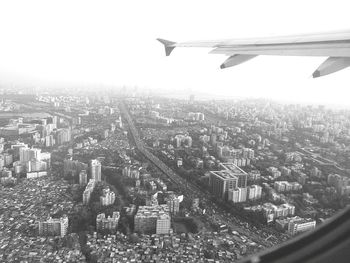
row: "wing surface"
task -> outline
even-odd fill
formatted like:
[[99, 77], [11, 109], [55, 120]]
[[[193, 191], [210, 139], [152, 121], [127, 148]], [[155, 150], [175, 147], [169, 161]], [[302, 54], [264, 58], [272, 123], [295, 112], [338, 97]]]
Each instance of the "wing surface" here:
[[350, 66], [350, 31], [345, 31], [341, 32], [336, 32], [288, 36], [261, 38], [237, 39], [215, 40], [204, 41], [182, 42], [178, 43], [162, 39], [158, 39], [165, 47], [167, 57], [177, 47], [199, 47], [212, 48], [210, 54], [223, 54], [230, 57], [219, 67], [224, 68], [231, 67], [245, 62], [259, 55], [303, 56], [321, 56], [328, 57], [313, 74], [313, 77], [318, 77], [330, 74]]

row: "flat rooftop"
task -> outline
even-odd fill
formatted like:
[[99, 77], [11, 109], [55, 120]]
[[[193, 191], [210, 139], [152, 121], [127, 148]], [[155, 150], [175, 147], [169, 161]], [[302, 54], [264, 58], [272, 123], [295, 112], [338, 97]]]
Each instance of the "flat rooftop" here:
[[139, 206], [137, 213], [135, 216], [135, 219], [140, 218], [151, 218], [166, 219], [170, 219], [170, 214], [168, 205], [164, 204], [166, 205], [147, 206]]
[[220, 163], [219, 166], [220, 167], [226, 170], [228, 170], [235, 174], [247, 174], [247, 173], [237, 166], [235, 164], [231, 163]]
[[233, 173], [229, 170], [222, 170], [218, 171], [210, 171], [211, 173], [220, 178], [224, 180], [234, 179], [238, 179], [238, 177]]

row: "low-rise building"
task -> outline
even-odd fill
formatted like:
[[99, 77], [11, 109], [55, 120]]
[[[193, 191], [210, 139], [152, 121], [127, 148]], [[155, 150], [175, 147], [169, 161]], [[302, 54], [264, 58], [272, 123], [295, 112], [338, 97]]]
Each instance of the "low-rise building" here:
[[288, 232], [292, 235], [299, 234], [297, 233], [303, 232], [314, 229], [316, 226], [316, 221], [310, 218], [305, 218], [295, 217], [291, 219], [288, 224]]

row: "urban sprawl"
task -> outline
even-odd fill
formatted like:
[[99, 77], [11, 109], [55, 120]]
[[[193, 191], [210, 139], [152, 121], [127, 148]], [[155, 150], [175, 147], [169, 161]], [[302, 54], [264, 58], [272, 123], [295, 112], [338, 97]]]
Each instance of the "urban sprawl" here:
[[98, 92], [67, 89], [62, 91], [0, 89], [0, 262], [231, 262], [280, 244], [301, 233], [314, 229], [349, 204], [350, 186], [350, 111], [329, 109], [321, 106], [282, 104], [260, 99], [227, 101], [221, 100], [198, 101], [195, 94], [186, 99], [174, 99], [130, 92], [126, 89]]

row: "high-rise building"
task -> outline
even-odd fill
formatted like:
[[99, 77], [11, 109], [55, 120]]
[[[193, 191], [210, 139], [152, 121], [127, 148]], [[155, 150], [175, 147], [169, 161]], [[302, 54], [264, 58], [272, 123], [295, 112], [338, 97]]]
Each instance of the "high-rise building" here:
[[167, 204], [169, 208], [169, 210], [172, 215], [176, 215], [179, 211], [180, 203], [179, 197], [174, 194], [172, 194], [165, 198]]
[[94, 179], [90, 179], [83, 193], [83, 204], [87, 205], [90, 201], [91, 195], [94, 189], [96, 182]]
[[220, 168], [231, 171], [236, 177], [238, 177], [237, 187], [241, 187], [243, 188], [247, 187], [247, 184], [248, 174], [236, 165], [235, 165], [232, 163], [220, 163], [219, 165], [219, 169]]
[[59, 236], [64, 237], [67, 233], [68, 225], [69, 221], [67, 216], [65, 214], [62, 218], [54, 219], [50, 217], [45, 221], [40, 221], [38, 222], [39, 230], [39, 235], [52, 236]]
[[[220, 168], [231, 171], [231, 173], [235, 175], [238, 178], [237, 187], [241, 187], [243, 188], [247, 187], [248, 174], [236, 165], [233, 163], [219, 163], [219, 168]], [[237, 160], [236, 158], [235, 160]]]
[[232, 203], [236, 203], [245, 202], [247, 198], [247, 188], [238, 188], [234, 189], [230, 189], [228, 192], [228, 200], [234, 202]]
[[19, 152], [20, 162], [25, 163], [29, 161], [34, 159], [41, 160], [41, 149], [31, 148], [20, 147], [19, 150]]
[[86, 170], [81, 170], [79, 174], [79, 184], [81, 185], [85, 185], [87, 184], [87, 180], [88, 178]]
[[212, 146], [216, 146], [217, 135], [213, 133], [214, 134], [211, 134], [210, 138], [210, 142]]
[[115, 200], [115, 193], [108, 188], [107, 189], [103, 189], [103, 194], [104, 195], [100, 196], [100, 202], [102, 206], [108, 206], [114, 204]]
[[204, 120], [204, 114], [200, 112], [189, 112], [188, 114], [188, 118], [191, 120], [202, 121]]
[[70, 128], [61, 128], [63, 129], [58, 129], [56, 132], [56, 138], [55, 142], [59, 145], [61, 145], [65, 143], [70, 141], [71, 139], [71, 132]]
[[238, 184], [238, 177], [228, 170], [223, 170], [219, 171], [210, 171], [209, 183], [212, 193], [217, 196], [221, 198], [226, 198], [229, 190], [237, 188]]
[[27, 162], [26, 163], [26, 168], [27, 172], [35, 172], [46, 171], [48, 167], [47, 168], [47, 163], [45, 161], [41, 161], [36, 159], [34, 159]]
[[46, 147], [50, 147], [54, 146], [55, 142], [53, 135], [47, 135], [45, 138], [45, 145]]
[[90, 167], [91, 180], [92, 179], [93, 179], [98, 182], [99, 181], [101, 181], [101, 164], [99, 160], [95, 159], [93, 160], [91, 160]]
[[13, 155], [9, 153], [4, 153], [2, 154], [4, 161], [4, 165], [7, 166], [11, 165], [13, 162]]
[[192, 138], [190, 136], [181, 134], [179, 134], [175, 136], [175, 146], [178, 148], [182, 146], [185, 146], [192, 147]]
[[122, 171], [122, 175], [128, 177], [130, 177], [131, 171], [131, 166], [125, 166]]
[[260, 199], [262, 194], [262, 187], [258, 185], [254, 185], [250, 186], [246, 189], [248, 190], [247, 197], [249, 200]]
[[71, 174], [75, 175], [73, 176], [78, 176], [79, 174], [82, 170], [86, 170], [88, 169], [88, 165], [84, 163], [77, 160], [67, 159], [65, 159], [63, 163], [64, 165], [64, 175]]
[[169, 209], [168, 205], [156, 205], [154, 206], [139, 206], [138, 211], [135, 216], [134, 221], [135, 232], [148, 233], [165, 234], [169, 234], [171, 217], [170, 216]]
[[119, 220], [120, 218], [120, 214], [118, 211], [114, 211], [112, 217], [108, 215], [107, 219], [104, 213], [98, 214], [96, 218], [96, 227], [97, 231], [101, 231], [105, 230], [114, 231], [117, 229]]

